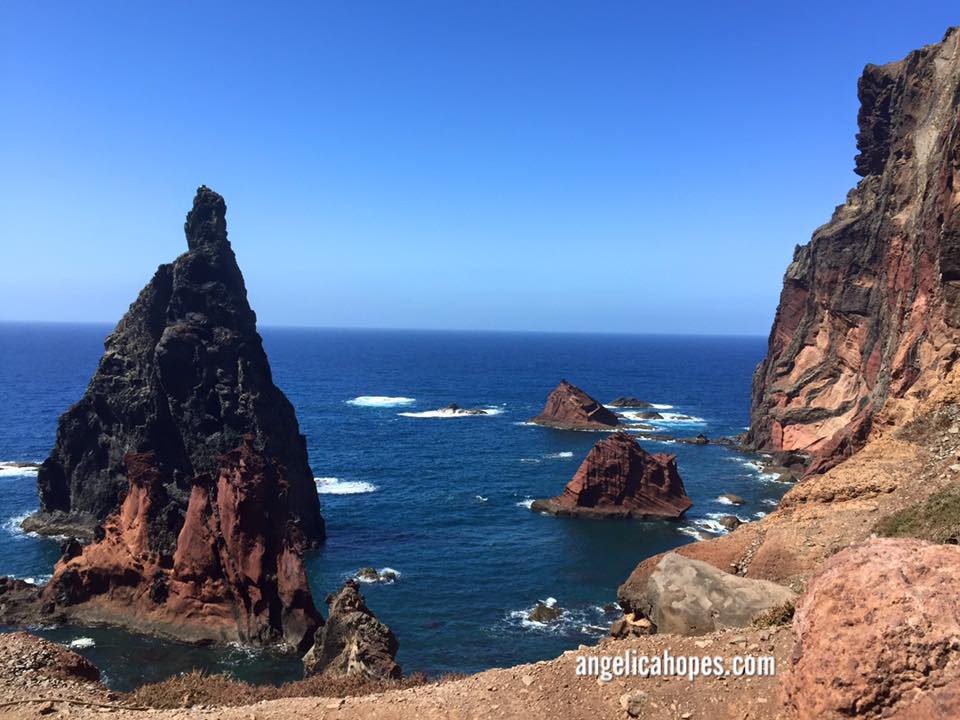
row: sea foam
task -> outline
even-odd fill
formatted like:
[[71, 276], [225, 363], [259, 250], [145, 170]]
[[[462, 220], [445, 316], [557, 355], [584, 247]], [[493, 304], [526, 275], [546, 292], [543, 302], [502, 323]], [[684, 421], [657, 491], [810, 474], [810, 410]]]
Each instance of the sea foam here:
[[362, 481], [343, 481], [335, 477], [319, 477], [314, 479], [317, 487], [318, 494], [337, 495], [347, 495], [371, 493], [377, 490], [377, 487], [371, 483]]
[[417, 418], [444, 418], [485, 417], [499, 415], [504, 411], [500, 408], [492, 407], [482, 407], [483, 414], [472, 413], [465, 410], [454, 410], [447, 408], [418, 412], [401, 412], [397, 414], [404, 417]]
[[10, 461], [0, 461], [0, 478], [28, 476], [35, 476], [38, 471], [38, 467], [34, 466], [23, 466], [18, 463]]
[[413, 404], [417, 401], [413, 398], [399, 396], [359, 396], [345, 402], [348, 404], [361, 407], [393, 407]]

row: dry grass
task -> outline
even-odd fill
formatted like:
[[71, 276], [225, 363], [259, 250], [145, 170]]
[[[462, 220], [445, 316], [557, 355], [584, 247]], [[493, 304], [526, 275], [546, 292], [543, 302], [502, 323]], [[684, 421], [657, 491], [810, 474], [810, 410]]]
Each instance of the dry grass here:
[[873, 530], [879, 535], [889, 537], [912, 537], [939, 543], [960, 544], [960, 488], [954, 487], [934, 494], [919, 504], [909, 507], [879, 521]]
[[770, 609], [766, 612], [759, 615], [753, 619], [751, 623], [753, 627], [763, 628], [785, 625], [791, 622], [795, 611], [795, 606], [793, 602], [787, 602]]
[[[212, 706], [236, 706], [252, 704], [264, 700], [294, 697], [348, 697], [420, 686], [428, 683], [427, 677], [419, 672], [399, 680], [378, 680], [357, 676], [333, 677], [314, 676], [279, 686], [253, 685], [241, 682], [224, 675], [212, 675], [194, 670], [167, 679], [163, 681], [142, 686], [130, 694], [127, 699], [131, 704], [156, 708], [183, 708], [197, 705]], [[446, 675], [433, 682], [445, 682], [462, 676]]]

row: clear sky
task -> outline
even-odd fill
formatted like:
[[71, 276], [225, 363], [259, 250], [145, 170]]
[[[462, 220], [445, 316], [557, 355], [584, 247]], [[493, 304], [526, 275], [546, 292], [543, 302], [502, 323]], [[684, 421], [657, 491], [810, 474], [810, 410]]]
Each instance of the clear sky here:
[[889, 62], [939, 38], [960, 13], [951, 2], [632, 2], [491, 0], [271, 2], [56, 2], [7, 0], [0, 4], [0, 252], [0, 320], [116, 321], [159, 264], [186, 250], [181, 226], [196, 186], [204, 182], [226, 197], [230, 235], [261, 324], [284, 325], [766, 334], [794, 245], [805, 242], [855, 183], [856, 81], [865, 62]]

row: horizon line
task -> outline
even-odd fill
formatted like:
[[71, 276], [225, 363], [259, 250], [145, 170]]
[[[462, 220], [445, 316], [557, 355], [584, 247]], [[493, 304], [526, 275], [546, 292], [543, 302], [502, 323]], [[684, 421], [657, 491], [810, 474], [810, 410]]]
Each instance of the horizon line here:
[[[298, 330], [328, 330], [351, 331], [464, 333], [513, 334], [591, 335], [607, 335], [681, 337], [767, 338], [767, 333], [732, 332], [728, 333], [719, 332], [603, 330], [525, 329], [430, 327], [392, 327], [341, 325], [309, 325], [257, 322], [257, 329]], [[101, 326], [116, 327], [119, 321], [91, 320], [26, 320], [0, 319], [0, 325], [49, 325], [72, 326]]]

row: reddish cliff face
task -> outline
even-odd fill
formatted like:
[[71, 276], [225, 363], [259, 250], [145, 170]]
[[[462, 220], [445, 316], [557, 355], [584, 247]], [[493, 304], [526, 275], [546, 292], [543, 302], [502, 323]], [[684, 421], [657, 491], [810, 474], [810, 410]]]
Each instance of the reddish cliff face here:
[[530, 421], [534, 423], [560, 429], [584, 430], [609, 429], [617, 426], [619, 421], [617, 416], [583, 391], [565, 380], [561, 380], [556, 389], [549, 395], [543, 411]]
[[902, 61], [882, 66], [867, 66], [859, 83], [860, 112], [856, 172], [864, 177], [827, 224], [816, 230], [810, 243], [797, 249], [784, 278], [784, 285], [769, 341], [768, 354], [754, 376], [751, 428], [747, 440], [754, 448], [777, 451], [798, 451], [811, 455], [809, 473], [823, 472], [861, 447], [875, 422], [922, 397], [944, 376], [956, 359], [960, 324], [960, 70], [960, 33], [952, 29], [941, 43], [913, 52]]
[[675, 456], [663, 454], [650, 454], [644, 451], [628, 433], [618, 432], [598, 442], [592, 449], [561, 495], [551, 499], [535, 501], [530, 508], [535, 511], [563, 515], [626, 518], [678, 518], [692, 505], [676, 467]]
[[[191, 641], [240, 641], [263, 645], [281, 645], [301, 650], [309, 646], [320, 620], [310, 594], [302, 558], [304, 538], [297, 522], [287, 510], [287, 483], [275, 464], [265, 460], [254, 447], [254, 438], [248, 435], [241, 446], [221, 457], [217, 478], [202, 474], [194, 479], [183, 523], [171, 544], [164, 536], [179, 523], [176, 505], [168, 498], [169, 479], [164, 477], [152, 452], [127, 456], [128, 491], [119, 511], [104, 522], [102, 538], [76, 553], [67, 553], [58, 564], [42, 597], [71, 619], [83, 622], [102, 622]], [[164, 551], [170, 544], [175, 548], [172, 555]]]

